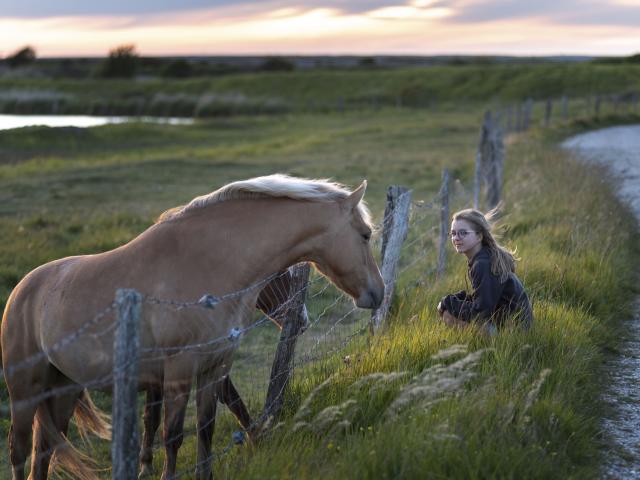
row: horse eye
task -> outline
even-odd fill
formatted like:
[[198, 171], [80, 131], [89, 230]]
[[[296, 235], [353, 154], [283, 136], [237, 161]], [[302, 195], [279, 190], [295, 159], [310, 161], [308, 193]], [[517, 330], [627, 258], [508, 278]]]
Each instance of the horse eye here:
[[371, 237], [371, 233], [369, 231], [368, 233], [362, 234], [362, 238], [366, 241], [370, 241]]

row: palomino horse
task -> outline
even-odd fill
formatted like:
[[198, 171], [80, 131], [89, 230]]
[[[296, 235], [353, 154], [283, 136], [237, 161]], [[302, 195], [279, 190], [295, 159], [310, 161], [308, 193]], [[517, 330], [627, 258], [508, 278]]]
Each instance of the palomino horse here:
[[[278, 328], [282, 329], [292, 299], [297, 292], [292, 291], [292, 277], [289, 268], [276, 276], [261, 290], [257, 300], [256, 307], [269, 317]], [[153, 446], [155, 434], [159, 426], [163, 395], [162, 390], [162, 384], [149, 385], [146, 394], [146, 401], [144, 413], [144, 428], [140, 459], [140, 478], [153, 474]], [[252, 436], [256, 427], [243, 401], [232, 382], [230, 376], [226, 376], [220, 381], [216, 392], [217, 400], [226, 405], [250, 437]], [[303, 325], [308, 325], [306, 306], [303, 310]], [[212, 427], [215, 426], [215, 404], [213, 416], [210, 420]]]
[[[61, 453], [60, 463], [75, 454], [63, 455], [61, 441], [84, 387], [110, 381], [113, 369], [113, 311], [95, 317], [112, 303], [116, 288], [132, 288], [142, 292], [146, 299], [140, 324], [140, 345], [139, 384], [141, 388], [162, 382], [165, 408], [163, 432], [165, 451], [162, 479], [174, 478], [178, 450], [183, 440], [182, 430], [192, 379], [197, 381], [198, 432], [197, 478], [211, 478], [210, 454], [212, 429], [205, 422], [211, 420], [216, 396], [216, 379], [224, 378], [229, 372], [237, 340], [219, 343], [250, 326], [259, 291], [268, 277], [298, 262], [308, 261], [353, 299], [359, 308], [378, 308], [384, 294], [384, 284], [369, 245], [371, 226], [363, 199], [366, 182], [353, 192], [332, 183], [274, 175], [233, 183], [162, 216], [158, 222], [127, 244], [102, 254], [63, 258], [44, 265], [29, 273], [11, 293], [3, 317], [1, 337], [3, 361], [11, 405], [10, 458], [14, 480], [23, 478], [33, 425], [35, 427], [31, 477], [46, 479], [51, 449]], [[208, 292], [222, 299], [214, 308], [177, 308], [151, 299], [168, 299], [191, 302]], [[58, 387], [67, 387], [50, 395], [46, 393]], [[77, 468], [73, 475], [78, 478], [83, 472]]]

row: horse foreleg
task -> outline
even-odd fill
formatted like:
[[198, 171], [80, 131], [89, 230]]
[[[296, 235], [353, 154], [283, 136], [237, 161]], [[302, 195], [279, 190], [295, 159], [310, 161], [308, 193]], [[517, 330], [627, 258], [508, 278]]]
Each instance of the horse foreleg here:
[[218, 388], [218, 397], [221, 402], [227, 406], [243, 428], [251, 438], [255, 429], [253, 425], [253, 422], [247, 408], [231, 380], [229, 376], [225, 376]]
[[146, 400], [143, 419], [144, 425], [143, 439], [140, 456], [140, 468], [139, 479], [153, 474], [153, 446], [155, 435], [160, 423], [163, 395], [162, 384], [148, 386], [146, 390]]
[[199, 374], [197, 381], [197, 392], [196, 396], [197, 414], [197, 452], [196, 479], [201, 480], [212, 480], [211, 465], [211, 451], [212, 439], [215, 426], [215, 421], [217, 402], [217, 391], [221, 380], [216, 378], [211, 374]]
[[190, 390], [190, 383], [186, 382], [175, 382], [167, 381], [165, 376], [164, 391], [164, 403], [165, 407], [164, 414], [163, 436], [165, 449], [165, 458], [161, 480], [171, 480], [175, 478], [176, 467], [178, 450], [182, 444], [184, 436], [184, 421]]

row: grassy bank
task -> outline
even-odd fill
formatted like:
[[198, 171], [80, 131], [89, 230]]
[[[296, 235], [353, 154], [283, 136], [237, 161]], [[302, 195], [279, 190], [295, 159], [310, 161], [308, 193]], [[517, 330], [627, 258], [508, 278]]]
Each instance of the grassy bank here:
[[[401, 281], [388, 332], [368, 343], [360, 336], [338, 355], [297, 370], [281, 425], [254, 448], [234, 449], [214, 464], [219, 476], [238, 478], [392, 478], [595, 478], [598, 463], [599, 369], [602, 347], [615, 344], [615, 321], [624, 314], [638, 252], [633, 251], [636, 223], [614, 197], [602, 171], [576, 163], [554, 147], [555, 136], [535, 135], [509, 138], [505, 192], [506, 210], [504, 241], [522, 256], [518, 271], [534, 302], [536, 327], [528, 334], [513, 330], [488, 340], [470, 331], [450, 331], [439, 323], [434, 306], [443, 294], [464, 288], [465, 260], [451, 255], [446, 277], [415, 286], [427, 264], [410, 269]], [[209, 121], [192, 126], [116, 125], [87, 130], [39, 128], [0, 133], [5, 161], [0, 167], [2, 299], [27, 271], [45, 261], [65, 255], [96, 252], [122, 244], [146, 227], [160, 212], [232, 180], [281, 171], [312, 177], [333, 177], [352, 186], [365, 177], [370, 181], [367, 196], [378, 221], [381, 217], [387, 184], [405, 184], [413, 187], [415, 200], [432, 198], [439, 187], [441, 169], [446, 166], [465, 184], [469, 184], [481, 112], [428, 112], [387, 109], [378, 114], [300, 115]], [[224, 416], [219, 423], [213, 448], [221, 451], [235, 425]], [[180, 469], [188, 469], [196, 458], [193, 437], [181, 448]], [[467, 345], [466, 350], [438, 359], [432, 355], [455, 344]], [[97, 443], [95, 455], [107, 462], [109, 445]], [[412, 401], [394, 403], [416, 386]], [[0, 432], [0, 451], [5, 451], [6, 431]], [[476, 359], [466, 355], [486, 348]], [[307, 403], [309, 393], [323, 385]], [[388, 376], [366, 377], [380, 371]], [[6, 473], [6, 454], [0, 466]]]
[[639, 65], [559, 64], [532, 65], [440, 66], [436, 67], [369, 71], [365, 70], [323, 70], [277, 73], [255, 73], [177, 80], [162, 79], [124, 80], [84, 79], [80, 80], [0, 78], [0, 113], [19, 113], [188, 116], [204, 117], [237, 114], [263, 114], [308, 111], [316, 112], [359, 109], [383, 106], [431, 107], [435, 105], [497, 102], [510, 103], [530, 98], [544, 100], [565, 95], [576, 98], [600, 94], [624, 94], [640, 89]]
[[[626, 316], [638, 253], [633, 240], [637, 230], [633, 217], [615, 199], [603, 170], [582, 166], [545, 142], [523, 138], [510, 145], [507, 190], [506, 244], [517, 248], [522, 259], [518, 270], [533, 299], [536, 323], [532, 333], [506, 332], [488, 341], [471, 331], [455, 332], [442, 327], [433, 309], [441, 295], [464, 286], [464, 261], [456, 258], [444, 282], [403, 291], [390, 331], [367, 348], [354, 348], [349, 356], [356, 361], [318, 366], [295, 382], [288, 418], [279, 430], [252, 452], [241, 450], [218, 466], [220, 474], [241, 478], [333, 477], [338, 478], [596, 478], [599, 454], [599, 401], [602, 348], [616, 344], [615, 331]], [[460, 372], [452, 362], [463, 357], [463, 352], [444, 362], [433, 357], [440, 349], [455, 344], [466, 344], [470, 350], [488, 349], [466, 384], [446, 390]], [[413, 377], [432, 368], [430, 388], [418, 392], [399, 415], [390, 415], [394, 405]], [[301, 400], [328, 377], [328, 385], [315, 395], [307, 414], [300, 415]], [[357, 389], [355, 383], [374, 372], [386, 372], [388, 378], [370, 382], [375, 388]], [[325, 408], [339, 405], [340, 412], [327, 427], [327, 416], [336, 412]], [[436, 363], [449, 365], [450, 372], [436, 376]], [[390, 373], [409, 372], [407, 376], [396, 378]]]

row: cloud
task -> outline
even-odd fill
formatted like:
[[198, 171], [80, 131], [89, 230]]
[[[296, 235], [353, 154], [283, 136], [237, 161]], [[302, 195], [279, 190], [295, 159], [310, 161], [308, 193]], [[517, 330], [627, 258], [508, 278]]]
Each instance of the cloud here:
[[193, 16], [193, 12], [201, 12], [203, 20], [245, 18], [250, 15], [265, 15], [272, 11], [286, 16], [303, 11], [322, 9], [335, 11], [345, 16], [366, 14], [377, 18], [391, 20], [411, 20], [447, 17], [448, 23], [481, 23], [521, 19], [536, 19], [557, 24], [640, 26], [640, 0], [539, 0], [533, 1], [511, 0], [195, 0], [111, 0], [107, 2], [93, 2], [86, 0], [0, 0], [0, 18], [90, 17], [103, 16], [112, 18], [127, 17], [135, 24], [142, 25], [169, 19], [179, 21], [181, 17]]
[[325, 1], [313, 0], [140, 0], [114, 0], [95, 2], [87, 0], [0, 0], [0, 16], [16, 18], [33, 18], [106, 15], [104, 16], [125, 16], [196, 10], [214, 9], [220, 7], [244, 7], [299, 8], [310, 9], [323, 8], [336, 9], [347, 14], [362, 13], [372, 10], [401, 3], [387, 0], [329, 0]]
[[[0, 0], [1, 17], [29, 18], [84, 16], [93, 16], [104, 15], [108, 16], [149, 14], [175, 11], [192, 10], [222, 6], [236, 5], [242, 3], [234, 0], [114, 0], [95, 2], [84, 0]], [[243, 3], [262, 3], [260, 0]]]
[[454, 12], [446, 20], [451, 23], [478, 23], [522, 19], [538, 19], [542, 22], [564, 25], [614, 25], [634, 27], [640, 25], [640, 0], [610, 0], [606, 2], [594, 0], [538, 0], [534, 2], [526, 2], [518, 0], [445, 0], [443, 3]]

